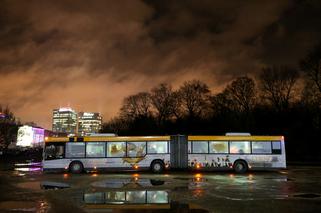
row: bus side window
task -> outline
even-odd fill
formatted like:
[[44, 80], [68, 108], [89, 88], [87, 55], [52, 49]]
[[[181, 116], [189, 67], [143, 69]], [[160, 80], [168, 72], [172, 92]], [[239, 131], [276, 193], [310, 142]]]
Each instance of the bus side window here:
[[51, 144], [53, 145], [49, 145], [45, 147], [45, 160], [61, 159], [64, 158], [64, 146], [62, 145], [55, 145]]
[[281, 142], [279, 141], [272, 141], [272, 154], [281, 154]]

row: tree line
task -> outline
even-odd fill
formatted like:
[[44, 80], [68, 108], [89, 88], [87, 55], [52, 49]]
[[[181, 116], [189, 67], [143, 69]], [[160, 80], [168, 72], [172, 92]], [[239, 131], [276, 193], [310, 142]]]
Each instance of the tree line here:
[[13, 113], [9, 108], [8, 106], [4, 107], [1, 104], [0, 107], [0, 150], [6, 150], [11, 142], [16, 141], [17, 131], [18, 131], [18, 127], [20, 124], [16, 119]]
[[147, 92], [141, 92], [129, 96], [124, 99], [118, 115], [103, 125], [102, 132], [112, 132], [121, 135], [155, 135], [188, 134], [192, 135], [207, 134], [224, 134], [228, 132], [248, 132], [261, 135], [285, 135], [288, 160], [321, 160], [320, 130], [321, 112], [321, 45], [318, 45], [300, 62], [298, 68], [276, 65], [264, 67], [256, 78], [246, 75], [237, 77], [218, 93], [213, 94], [210, 90], [208, 85], [198, 80], [186, 81], [175, 91], [170, 84], [161, 83]]

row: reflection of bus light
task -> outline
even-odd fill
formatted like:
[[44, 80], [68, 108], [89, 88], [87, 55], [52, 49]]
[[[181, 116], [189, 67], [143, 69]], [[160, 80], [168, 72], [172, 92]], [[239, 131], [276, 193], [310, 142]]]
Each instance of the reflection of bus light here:
[[139, 177], [139, 174], [136, 173], [132, 175], [135, 177]]
[[196, 178], [200, 178], [201, 176], [201, 174], [199, 173], [195, 175]]
[[62, 176], [66, 179], [66, 177], [67, 179], [69, 175], [66, 173]]
[[99, 175], [95, 173], [91, 175], [93, 176], [91, 177], [97, 177]]

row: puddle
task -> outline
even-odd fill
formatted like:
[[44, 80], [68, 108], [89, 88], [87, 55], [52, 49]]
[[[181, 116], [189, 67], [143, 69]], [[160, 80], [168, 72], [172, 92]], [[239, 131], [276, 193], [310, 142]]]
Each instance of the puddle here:
[[39, 182], [35, 181], [31, 182], [24, 182], [16, 184], [17, 187], [25, 189], [40, 190], [41, 188]]
[[190, 178], [185, 177], [187, 178], [180, 177], [176, 177], [172, 179], [181, 180], [190, 180]]
[[14, 171], [23, 172], [37, 172], [42, 170], [42, 163], [40, 162], [29, 162], [27, 163], [18, 163], [14, 164]]
[[168, 204], [169, 202], [169, 195], [167, 191], [163, 190], [156, 190], [158, 191], [150, 190], [128, 190], [124, 191], [109, 191], [105, 192], [87, 193], [84, 194], [84, 203], [87, 204], [109, 204], [113, 205], [126, 204]]
[[41, 167], [24, 167], [20, 168], [16, 168], [14, 169], [15, 171], [28, 172], [34, 172], [41, 171]]
[[70, 188], [70, 185], [65, 183], [55, 182], [48, 181], [44, 181], [40, 183], [41, 190], [42, 189], [48, 190], [51, 189], [55, 190], [60, 189]]
[[102, 181], [95, 182], [91, 184], [91, 186], [101, 188], [136, 188], [143, 187], [160, 186], [166, 184], [164, 183], [168, 184], [165, 181], [156, 179], [150, 179], [134, 177], [135, 178], [127, 178], [113, 179], [109, 179]]
[[40, 162], [31, 162], [27, 163], [19, 163], [13, 164], [16, 166], [14, 167], [27, 166], [34, 166], [41, 167], [42, 163]]
[[3, 201], [5, 202], [0, 202], [0, 210], [13, 211], [20, 211], [31, 212], [35, 212], [37, 208], [38, 207], [36, 202], [28, 201]]
[[321, 196], [319, 194], [309, 193], [302, 193], [304, 194], [299, 194], [293, 195], [293, 197], [306, 198], [313, 199], [314, 198], [318, 198]]
[[290, 178], [284, 177], [266, 177], [263, 179], [273, 180], [281, 182], [290, 182], [295, 180]]
[[144, 209], [148, 209], [148, 212], [159, 212], [161, 209], [161, 212], [167, 211], [174, 212], [209, 212], [197, 206], [192, 204], [186, 204], [175, 201], [171, 201], [169, 191], [163, 190], [121, 190], [117, 191], [110, 191], [90, 193], [85, 193], [83, 197], [83, 201], [86, 209], [104, 210], [109, 209], [119, 209], [119, 212], [140, 212]]

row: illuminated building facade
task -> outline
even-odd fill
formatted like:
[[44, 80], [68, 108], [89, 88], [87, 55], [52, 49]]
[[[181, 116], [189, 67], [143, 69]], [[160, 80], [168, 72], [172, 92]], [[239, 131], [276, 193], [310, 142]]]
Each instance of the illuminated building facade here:
[[80, 112], [78, 115], [78, 134], [81, 135], [87, 135], [93, 133], [97, 133], [101, 130], [102, 124], [102, 118], [100, 114], [101, 113], [84, 112]]
[[19, 127], [17, 135], [17, 141], [16, 146], [23, 147], [37, 147], [42, 146], [42, 145], [44, 141], [45, 130], [42, 128], [34, 127], [26, 125]]
[[53, 112], [53, 121], [52, 128], [53, 132], [71, 134], [76, 134], [77, 130], [77, 115], [76, 111], [71, 108], [67, 107], [63, 107], [65, 108], [54, 109]]

